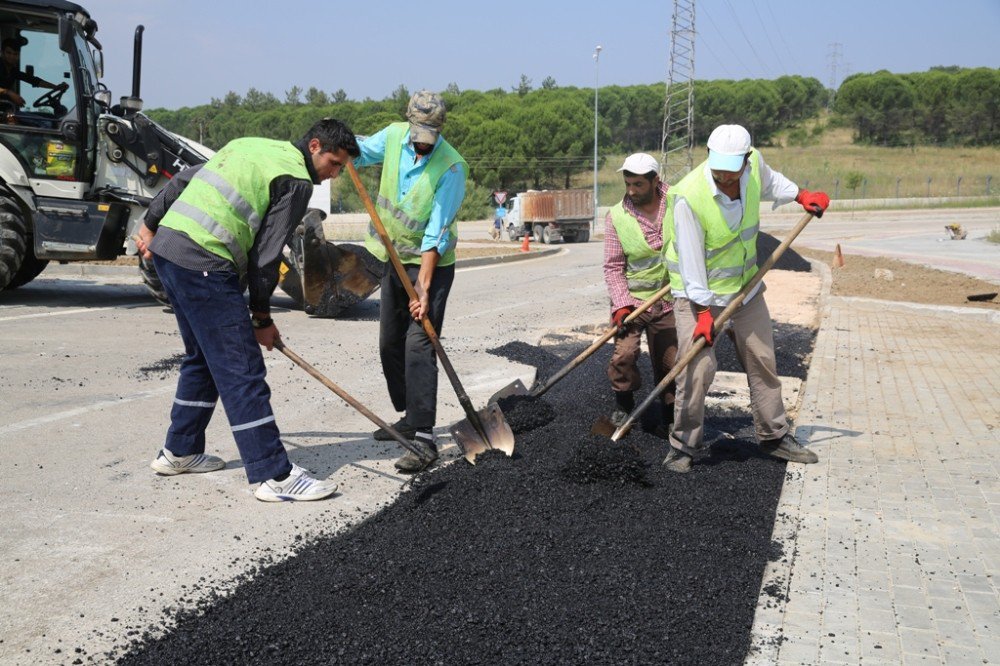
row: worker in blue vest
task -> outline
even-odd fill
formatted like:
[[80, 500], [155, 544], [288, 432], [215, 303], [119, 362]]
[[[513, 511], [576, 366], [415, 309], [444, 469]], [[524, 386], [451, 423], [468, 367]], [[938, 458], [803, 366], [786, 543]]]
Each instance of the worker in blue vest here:
[[[830, 205], [827, 194], [801, 189], [780, 173], [770, 168], [752, 145], [749, 131], [738, 125], [721, 125], [712, 132], [707, 142], [708, 158], [668, 190], [668, 213], [673, 232], [666, 254], [679, 343], [678, 356], [683, 357], [698, 338], [705, 338], [706, 346], [694, 357], [677, 380], [674, 423], [669, 436], [670, 450], [662, 464], [669, 470], [682, 473], [690, 471], [694, 457], [702, 448], [705, 398], [717, 370], [713, 341], [714, 318], [728, 305], [757, 272], [756, 242], [759, 229], [759, 202], [769, 199], [776, 206], [794, 200], [818, 217]], [[798, 464], [818, 462], [817, 454], [799, 444], [791, 433], [781, 395], [781, 382], [777, 374], [771, 318], [763, 295], [765, 288], [762, 282], [753, 288], [729, 320], [738, 357], [747, 374], [754, 423], [761, 452]]]
[[[162, 475], [209, 472], [224, 468], [223, 459], [206, 453], [206, 430], [217, 403], [221, 399], [249, 481], [260, 484], [255, 491], [256, 499], [272, 502], [322, 499], [336, 493], [337, 485], [312, 478], [303, 468], [289, 461], [272, 411], [261, 345], [270, 350], [281, 337], [270, 315], [269, 299], [276, 286], [283, 249], [306, 212], [314, 184], [337, 177], [348, 160], [360, 153], [354, 135], [345, 124], [332, 118], [319, 121], [296, 143], [259, 138], [241, 138], [230, 142], [203, 165], [179, 172], [151, 203], [135, 241], [141, 255], [153, 263], [176, 316], [185, 350], [165, 444], [151, 464], [152, 469]], [[249, 288], [249, 312], [243, 295], [245, 283]]]
[[[435, 351], [420, 322], [426, 316], [440, 336], [447, 302], [454, 278], [457, 237], [457, 214], [464, 198], [468, 164], [440, 134], [447, 114], [444, 102], [438, 94], [423, 90], [414, 94], [407, 105], [407, 122], [394, 123], [359, 142], [361, 156], [354, 161], [357, 166], [383, 164], [376, 209], [419, 299], [412, 303], [394, 268], [388, 262], [380, 287], [379, 353], [390, 399], [397, 412], [405, 412], [393, 427], [428, 453], [426, 461], [409, 452], [394, 463], [399, 472], [412, 473], [422, 470], [437, 458], [437, 448], [433, 430], [435, 425], [438, 371]], [[372, 224], [364, 245], [381, 261], [389, 262], [388, 253]], [[373, 433], [376, 440], [392, 440], [391, 434], [380, 428]]]

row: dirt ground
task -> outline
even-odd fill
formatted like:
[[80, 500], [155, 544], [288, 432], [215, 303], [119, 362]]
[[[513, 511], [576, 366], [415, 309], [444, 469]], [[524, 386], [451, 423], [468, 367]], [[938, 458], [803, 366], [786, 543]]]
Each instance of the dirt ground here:
[[[832, 269], [832, 295], [839, 296], [869, 297], [884, 300], [951, 306], [972, 307], [1000, 310], [1000, 297], [994, 297], [992, 301], [978, 302], [968, 300], [968, 296], [973, 295], [995, 293], [999, 291], [997, 287], [988, 282], [959, 273], [935, 269], [911, 263], [884, 258], [850, 255], [845, 258], [844, 266]], [[832, 253], [805, 248], [798, 251], [805, 257], [820, 261], [829, 266], [834, 258]]]

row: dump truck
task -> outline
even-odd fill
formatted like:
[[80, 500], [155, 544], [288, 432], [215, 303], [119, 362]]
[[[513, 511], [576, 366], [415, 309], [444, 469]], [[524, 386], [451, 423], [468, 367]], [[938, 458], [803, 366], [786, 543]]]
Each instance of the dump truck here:
[[[50, 261], [67, 262], [101, 260], [136, 254], [133, 238], [151, 200], [177, 172], [207, 161], [214, 152], [195, 141], [166, 130], [141, 112], [140, 82], [143, 25], [137, 26], [134, 40], [132, 92], [112, 105], [112, 93], [102, 81], [104, 59], [96, 22], [83, 6], [64, 0], [0, 0], [0, 38], [20, 48], [19, 74], [0, 96], [0, 292], [17, 288], [35, 279]], [[301, 299], [311, 294], [323, 302], [299, 302], [321, 317], [339, 311], [336, 291], [325, 288], [324, 279], [350, 290], [347, 301], [356, 302], [359, 288], [367, 296], [378, 286], [378, 276], [357, 274], [360, 267], [373, 265], [369, 254], [342, 266], [338, 258], [365, 250], [357, 245], [339, 252], [326, 252], [314, 218], [292, 249], [288, 260], [300, 269], [282, 275], [302, 281]], [[139, 261], [139, 271], [151, 295], [166, 303], [166, 297], [151, 263]], [[304, 275], [314, 267], [323, 274]]]
[[547, 190], [539, 191], [531, 190], [518, 194], [510, 200], [510, 207], [506, 218], [508, 235], [513, 242], [527, 235], [531, 236], [535, 241], [548, 244], [561, 241], [570, 242], [589, 242], [591, 226], [594, 218], [594, 205], [592, 190], [574, 189], [576, 190]]

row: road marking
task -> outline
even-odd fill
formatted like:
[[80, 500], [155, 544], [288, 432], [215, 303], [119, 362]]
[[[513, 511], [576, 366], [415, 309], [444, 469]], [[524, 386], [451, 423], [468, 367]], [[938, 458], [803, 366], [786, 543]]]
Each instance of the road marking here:
[[113, 309], [117, 309], [121, 306], [106, 306], [108, 307], [88, 308], [52, 312], [38, 313], [5, 317], [0, 318], [0, 322], [12, 321], [35, 318], [58, 316], [94, 312]]
[[107, 407], [125, 404], [131, 402], [156, 397], [163, 394], [175, 391], [176, 386], [172, 384], [152, 390], [140, 392], [117, 399], [104, 400], [90, 405], [19, 422], [0, 427], [0, 436], [1, 436], [71, 418]]

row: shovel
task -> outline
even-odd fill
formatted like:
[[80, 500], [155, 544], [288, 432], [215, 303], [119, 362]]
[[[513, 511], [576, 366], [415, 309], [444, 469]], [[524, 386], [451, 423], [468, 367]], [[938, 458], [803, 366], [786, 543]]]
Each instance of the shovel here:
[[[421, 320], [422, 326], [450, 380], [467, 418], [451, 426], [450, 432], [468, 462], [475, 464], [475, 457], [487, 450], [498, 449], [512, 457], [514, 449], [514, 435], [499, 406], [494, 403], [477, 412], [473, 406], [444, 350], [429, 318], [425, 316]], [[415, 290], [404, 269], [380, 218], [352, 162], [348, 160], [346, 167], [385, 248], [395, 271], [411, 300], [418, 300]]]
[[399, 444], [428, 464], [433, 459], [428, 452], [422, 450], [404, 437], [393, 428], [365, 407], [350, 395], [287, 347], [281, 340], [276, 340], [273, 346], [296, 364], [323, 384], [351, 406], [378, 426], [386, 430]]
[[[750, 281], [739, 292], [714, 321], [712, 339], [722, 332], [724, 324], [742, 304], [743, 300], [760, 282], [813, 217], [813, 213], [807, 213], [803, 217], [759, 269]], [[683, 357], [677, 361], [669, 373], [661, 380], [650, 394], [634, 409], [625, 422], [611, 434], [612, 441], [617, 441], [627, 433], [638, 418], [663, 392], [667, 387], [706, 345], [705, 337], [699, 337]]]
[[[550, 389], [559, 381], [599, 349], [619, 331], [618, 327], [612, 326], [586, 349], [565, 365], [544, 383], [536, 387], [529, 392], [522, 382], [518, 379], [499, 390], [490, 398], [489, 403], [495, 403], [508, 397], [524, 395], [532, 399], [540, 397]], [[665, 297], [670, 292], [669, 284], [663, 287], [647, 300], [641, 304], [623, 320], [623, 327], [629, 324], [655, 303]]]

